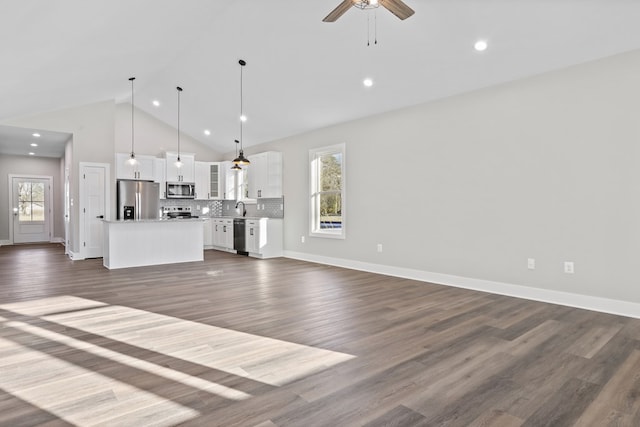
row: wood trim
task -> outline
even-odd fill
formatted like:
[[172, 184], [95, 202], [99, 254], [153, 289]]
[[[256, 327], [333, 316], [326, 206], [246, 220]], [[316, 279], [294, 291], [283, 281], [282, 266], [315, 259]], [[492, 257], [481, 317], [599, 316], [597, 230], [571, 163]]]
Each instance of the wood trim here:
[[391, 266], [317, 255], [292, 251], [284, 251], [284, 256], [288, 258], [329, 265], [403, 278], [473, 290], [543, 302], [556, 304], [634, 318], [640, 318], [640, 303], [631, 302], [600, 297], [506, 283], [480, 279]]

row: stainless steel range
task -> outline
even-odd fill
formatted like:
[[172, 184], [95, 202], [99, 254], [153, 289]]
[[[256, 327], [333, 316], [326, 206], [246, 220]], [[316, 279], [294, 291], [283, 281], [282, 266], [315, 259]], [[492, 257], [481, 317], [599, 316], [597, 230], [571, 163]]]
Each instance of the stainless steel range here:
[[190, 206], [166, 206], [162, 208], [163, 214], [163, 219], [179, 219], [198, 218], [198, 216], [192, 215], [192, 211]]

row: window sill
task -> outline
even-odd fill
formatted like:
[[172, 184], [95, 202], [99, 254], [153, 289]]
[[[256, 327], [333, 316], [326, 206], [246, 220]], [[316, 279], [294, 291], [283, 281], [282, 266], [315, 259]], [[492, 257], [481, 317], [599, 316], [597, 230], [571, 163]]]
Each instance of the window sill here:
[[309, 234], [310, 237], [315, 237], [333, 239], [339, 239], [344, 240], [345, 236], [343, 232], [338, 233], [334, 232], [323, 232], [311, 231]]

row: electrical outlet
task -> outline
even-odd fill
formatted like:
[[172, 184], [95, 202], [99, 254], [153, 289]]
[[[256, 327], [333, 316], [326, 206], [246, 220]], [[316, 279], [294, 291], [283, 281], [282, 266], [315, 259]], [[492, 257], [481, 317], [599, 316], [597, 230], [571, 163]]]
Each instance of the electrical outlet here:
[[301, 236], [301, 243], [305, 243], [305, 236], [303, 236], [305, 235]]
[[574, 263], [572, 262], [567, 262], [564, 262], [564, 273], [570, 274], [574, 274]]
[[383, 251], [382, 246], [382, 244], [380, 243], [378, 244], [377, 245], [377, 252], [381, 252]]
[[535, 259], [531, 258], [528, 258], [527, 263], [527, 268], [531, 270], [534, 270], [535, 268]]

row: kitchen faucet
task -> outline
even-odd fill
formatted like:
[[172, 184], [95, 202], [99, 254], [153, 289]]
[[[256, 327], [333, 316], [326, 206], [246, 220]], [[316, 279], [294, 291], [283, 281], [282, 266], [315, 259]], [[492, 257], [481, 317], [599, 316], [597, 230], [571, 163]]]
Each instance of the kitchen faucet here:
[[242, 212], [242, 216], [245, 217], [246, 215], [246, 210], [245, 203], [241, 201], [238, 201], [235, 207], [237, 210], [240, 204], [242, 204], [243, 208]]

